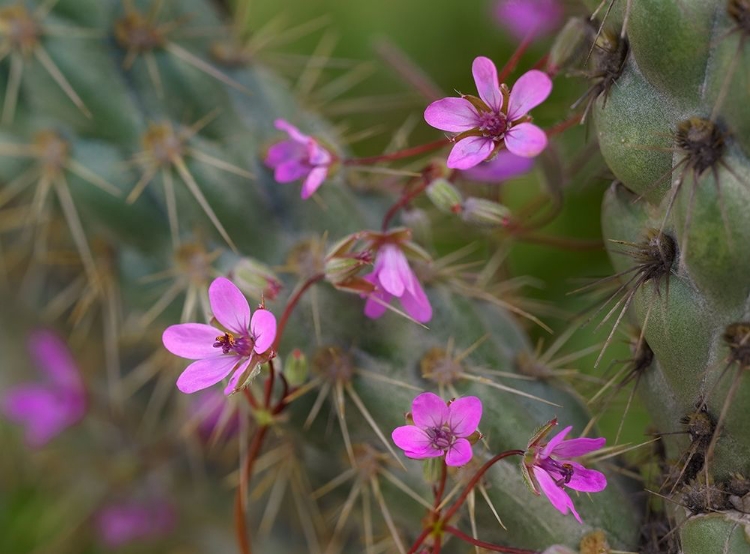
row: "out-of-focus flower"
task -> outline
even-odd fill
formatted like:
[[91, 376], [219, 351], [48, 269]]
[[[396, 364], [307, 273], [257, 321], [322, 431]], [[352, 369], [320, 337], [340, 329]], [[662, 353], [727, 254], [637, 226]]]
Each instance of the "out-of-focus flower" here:
[[478, 182], [494, 184], [502, 182], [527, 173], [533, 168], [534, 162], [532, 158], [518, 156], [506, 150], [501, 150], [495, 157], [488, 161], [479, 164], [461, 172], [462, 176], [470, 180]]
[[558, 28], [563, 20], [564, 10], [560, 0], [497, 0], [493, 7], [493, 15], [498, 24], [506, 30], [518, 40], [531, 39], [550, 34]]
[[42, 381], [22, 384], [11, 388], [4, 393], [0, 399], [0, 407], [7, 418], [24, 426], [26, 443], [31, 447], [36, 448], [43, 446], [57, 435], [83, 418], [87, 410], [86, 394], [79, 370], [66, 344], [53, 332], [40, 329], [29, 334], [27, 346], [31, 356], [44, 376]]
[[171, 505], [162, 499], [147, 502], [130, 500], [123, 502], [110, 504], [99, 510], [95, 517], [95, 525], [99, 536], [102, 543], [111, 548], [118, 548], [132, 543], [156, 539], [170, 534], [176, 524], [176, 515]]
[[213, 437], [217, 435], [228, 438], [236, 435], [239, 429], [239, 413], [237, 407], [226, 397], [215, 389], [207, 389], [193, 397], [189, 409], [191, 420], [196, 422], [199, 436], [205, 441], [209, 441]]

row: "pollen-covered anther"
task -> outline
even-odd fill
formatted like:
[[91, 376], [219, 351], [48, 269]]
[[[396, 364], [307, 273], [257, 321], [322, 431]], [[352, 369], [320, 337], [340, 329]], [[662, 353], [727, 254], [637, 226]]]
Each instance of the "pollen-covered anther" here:
[[117, 42], [120, 46], [130, 51], [134, 51], [140, 53], [151, 51], [163, 47], [166, 43], [166, 38], [163, 31], [148, 18], [142, 14], [136, 11], [130, 11], [114, 23], [114, 35]]
[[183, 157], [185, 148], [185, 143], [183, 138], [176, 133], [171, 125], [164, 123], [160, 124], [151, 124], [142, 139], [143, 148], [155, 162], [160, 166], [170, 166], [177, 160]]
[[42, 32], [41, 26], [24, 5], [18, 4], [16, 5], [0, 8], [0, 39], [4, 39], [9, 45], [11, 49], [21, 52], [24, 56], [28, 56], [32, 53], [39, 43]]
[[346, 383], [351, 381], [354, 371], [354, 367], [352, 358], [350, 354], [336, 347], [328, 347], [317, 352], [313, 359], [313, 371], [318, 375], [328, 382], [333, 383], [341, 382]]
[[424, 378], [429, 379], [439, 385], [443, 386], [452, 384], [458, 381], [462, 376], [464, 370], [460, 363], [452, 358], [444, 349], [435, 347], [429, 350], [425, 355], [420, 362], [421, 371]]
[[216, 348], [221, 348], [224, 354], [227, 354], [236, 347], [236, 341], [233, 335], [227, 332], [222, 335], [216, 337], [216, 342], [212, 345]]
[[41, 131], [36, 135], [32, 144], [32, 148], [35, 156], [39, 161], [45, 173], [50, 177], [60, 174], [65, 168], [69, 160], [70, 146], [68, 142], [53, 131]]
[[676, 146], [682, 150], [687, 157], [687, 167], [697, 175], [701, 175], [704, 171], [715, 166], [719, 161], [724, 153], [725, 141], [725, 135], [716, 124], [709, 120], [698, 117], [693, 117], [678, 124], [675, 139]]
[[750, 322], [739, 322], [728, 325], [725, 331], [723, 337], [730, 350], [730, 363], [737, 362], [742, 369], [750, 368]]

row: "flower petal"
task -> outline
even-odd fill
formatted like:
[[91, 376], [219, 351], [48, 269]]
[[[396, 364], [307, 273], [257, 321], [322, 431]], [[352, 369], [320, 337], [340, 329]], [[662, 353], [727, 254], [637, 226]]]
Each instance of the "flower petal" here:
[[462, 437], [467, 437], [473, 433], [477, 428], [482, 415], [482, 404], [480, 399], [474, 396], [468, 396], [457, 399], [450, 404], [449, 409], [449, 427], [455, 436]]
[[553, 478], [545, 471], [534, 466], [533, 471], [534, 476], [539, 484], [542, 491], [547, 497], [555, 508], [563, 514], [566, 515], [570, 509], [577, 520], [581, 523], [583, 522], [574, 507], [572, 500], [566, 492], [556, 484]]
[[412, 274], [412, 282], [410, 286], [399, 299], [406, 313], [415, 320], [421, 323], [426, 323], [432, 318], [432, 308], [430, 302], [416, 276]]
[[426, 109], [424, 113], [425, 121], [431, 126], [444, 131], [460, 133], [478, 127], [479, 123], [479, 118], [476, 108], [467, 100], [463, 98], [448, 97], [431, 103]]
[[412, 406], [412, 417], [416, 426], [422, 429], [438, 428], [448, 422], [450, 411], [445, 401], [435, 394], [430, 392], [420, 393], [413, 401]]
[[473, 454], [471, 444], [464, 438], [458, 438], [449, 449], [446, 456], [445, 461], [447, 465], [455, 467], [464, 465], [470, 461]]
[[517, 156], [507, 150], [502, 150], [492, 160], [482, 163], [463, 172], [464, 176], [473, 181], [487, 183], [498, 183], [526, 173], [530, 171], [534, 164], [534, 160], [526, 157]]
[[39, 385], [22, 385], [8, 390], [3, 397], [0, 407], [7, 418], [24, 426], [26, 443], [34, 449], [43, 446], [65, 429], [80, 419], [85, 414], [85, 399], [58, 394], [55, 390]]
[[307, 144], [307, 159], [310, 164], [314, 166], [321, 166], [330, 164], [332, 157], [329, 151], [323, 147], [314, 139], [310, 138]]
[[392, 439], [398, 447], [405, 451], [418, 453], [430, 448], [431, 439], [425, 431], [414, 425], [406, 425], [395, 428], [392, 434]]
[[599, 471], [588, 469], [575, 462], [569, 462], [574, 468], [573, 475], [566, 486], [572, 489], [583, 492], [599, 492], [605, 489], [607, 485], [606, 477]]
[[536, 156], [542, 152], [547, 146], [547, 139], [546, 134], [542, 129], [531, 123], [522, 123], [511, 128], [505, 135], [505, 146], [511, 152], [519, 156], [531, 158]]
[[227, 396], [231, 395], [235, 390], [240, 377], [242, 377], [253, 358], [249, 358], [238, 366], [230, 378], [228, 383], [223, 392], [224, 395]]
[[296, 142], [303, 144], [307, 144], [310, 137], [306, 135], [299, 131], [299, 129], [283, 119], [275, 119], [274, 125], [276, 128], [285, 132], [290, 136], [290, 138]]
[[381, 290], [382, 291], [377, 291], [369, 295], [365, 305], [364, 313], [368, 318], [377, 319], [383, 315], [388, 308], [387, 307], [393, 297], [386, 292]]
[[554, 449], [564, 440], [568, 433], [572, 430], [572, 426], [568, 426], [559, 432], [547, 443], [542, 451], [542, 457], [548, 457], [552, 455]]
[[226, 377], [232, 370], [238, 362], [243, 361], [240, 357], [233, 355], [227, 355], [216, 358], [208, 358], [194, 362], [187, 367], [179, 377], [176, 384], [179, 390], [184, 393], [189, 394], [204, 389], [217, 383]]
[[255, 353], [262, 354], [268, 350], [273, 344], [276, 338], [277, 324], [275, 316], [268, 310], [260, 308], [253, 315], [251, 321], [251, 333], [255, 342], [254, 347]]
[[81, 389], [83, 385], [78, 367], [65, 342], [55, 333], [45, 329], [39, 329], [30, 333], [27, 342], [28, 349], [37, 367], [58, 385], [70, 388]]
[[328, 173], [328, 166], [323, 166], [321, 167], [317, 167], [311, 170], [304, 182], [301, 191], [301, 197], [305, 199], [309, 198], [320, 186], [326, 178]]
[[495, 144], [492, 139], [486, 137], [476, 136], [471, 136], [460, 140], [454, 146], [450, 153], [446, 163], [447, 167], [454, 169], [459, 169], [464, 170], [473, 167], [488, 158], [494, 149]]
[[542, 103], [549, 95], [552, 89], [552, 81], [546, 73], [538, 70], [530, 70], [520, 77], [516, 82], [511, 90], [508, 105], [508, 120], [513, 121], [524, 116], [532, 109]]
[[407, 283], [410, 283], [413, 274], [404, 253], [397, 246], [390, 244], [385, 244], [378, 252], [380, 270], [377, 274], [378, 282], [386, 292], [396, 297], [400, 297], [404, 292]]
[[498, 112], [502, 109], [503, 99], [499, 86], [497, 70], [494, 63], [488, 58], [482, 56], [475, 58], [472, 64], [472, 72], [479, 96], [493, 111]]
[[284, 163], [293, 160], [299, 160], [304, 159], [306, 155], [306, 151], [305, 147], [297, 142], [289, 140], [285, 140], [272, 145], [268, 150], [264, 163], [271, 168], [275, 168]]
[[274, 173], [274, 180], [280, 183], [286, 183], [295, 181], [307, 175], [310, 171], [310, 167], [299, 159], [294, 159], [285, 162], [277, 166]]
[[192, 360], [217, 357], [222, 355], [222, 349], [213, 347], [217, 337], [222, 335], [221, 331], [209, 325], [197, 323], [184, 323], [170, 326], [163, 332], [162, 339], [163, 344], [168, 351], [178, 356]]
[[606, 443], [606, 438], [578, 438], [567, 440], [550, 450], [551, 455], [563, 459], [571, 458], [584, 455], [604, 447]]
[[251, 311], [247, 300], [236, 285], [229, 280], [223, 277], [219, 277], [212, 282], [209, 288], [209, 298], [214, 317], [225, 327], [229, 330], [240, 335], [246, 335], [249, 327]]

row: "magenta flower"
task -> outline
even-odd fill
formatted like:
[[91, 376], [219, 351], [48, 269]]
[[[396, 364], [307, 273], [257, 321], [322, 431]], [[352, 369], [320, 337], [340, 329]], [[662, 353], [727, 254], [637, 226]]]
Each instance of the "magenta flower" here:
[[365, 307], [365, 316], [375, 319], [380, 317], [385, 313], [388, 304], [394, 297], [398, 298], [407, 314], [415, 320], [422, 323], [429, 321], [432, 315], [432, 309], [429, 301], [401, 248], [397, 244], [385, 243], [378, 250], [373, 272], [363, 277], [368, 281], [376, 286], [376, 290], [369, 295]]
[[485, 183], [496, 184], [527, 173], [533, 168], [534, 159], [518, 156], [508, 151], [504, 150], [497, 153], [495, 157], [490, 160], [477, 165], [461, 172], [462, 176], [473, 181]]
[[564, 15], [564, 10], [560, 0], [499, 0], [494, 4], [493, 14], [496, 21], [518, 40], [530, 39], [549, 34], [559, 27]]
[[402, 449], [407, 457], [417, 459], [445, 456], [445, 463], [450, 466], [463, 466], [472, 459], [472, 446], [467, 438], [476, 432], [482, 413], [482, 402], [476, 397], [470, 396], [457, 399], [447, 404], [438, 396], [428, 391], [419, 395], [413, 400], [411, 415], [415, 424], [398, 427], [392, 433], [392, 439], [397, 446]]
[[290, 139], [272, 145], [269, 149], [265, 161], [266, 165], [274, 169], [274, 179], [280, 183], [287, 183], [304, 178], [301, 194], [302, 199], [308, 199], [320, 186], [327, 177], [329, 169], [334, 157], [329, 151], [320, 145], [316, 139], [302, 133], [295, 127], [283, 119], [276, 119], [275, 128], [286, 132]]
[[504, 147], [512, 153], [527, 158], [537, 156], [547, 146], [547, 138], [544, 131], [530, 122], [529, 111], [540, 104], [549, 96], [552, 86], [551, 78], [539, 70], [530, 70], [520, 77], [511, 91], [506, 85], [499, 85], [497, 71], [493, 62], [485, 57], [478, 57], [473, 61], [472, 70], [479, 97], [464, 95], [459, 98], [445, 98], [434, 102], [427, 107], [424, 114], [427, 124], [444, 131], [458, 133], [454, 138], [455, 144], [447, 160], [447, 167], [454, 169], [466, 170], [489, 158]]
[[269, 351], [276, 338], [276, 319], [270, 311], [260, 308], [252, 316], [248, 302], [237, 287], [226, 278], [220, 277], [212, 282], [209, 288], [209, 299], [214, 317], [223, 328], [219, 329], [210, 325], [195, 323], [174, 324], [165, 330], [162, 337], [164, 346], [172, 353], [183, 358], [197, 360], [188, 366], [177, 380], [177, 386], [183, 393], [193, 393], [215, 384], [235, 371], [224, 394], [231, 394], [240, 378], [248, 368], [252, 371], [261, 363], [267, 360], [273, 353]]
[[147, 502], [128, 501], [109, 505], [101, 509], [95, 517], [95, 525], [101, 541], [110, 548], [118, 548], [136, 542], [155, 539], [169, 534], [174, 529], [176, 517], [172, 506], [165, 501], [153, 499]]
[[28, 349], [37, 366], [45, 376], [44, 381], [24, 384], [12, 388], [5, 392], [0, 400], [0, 408], [7, 418], [24, 426], [26, 443], [34, 449], [43, 446], [64, 430], [78, 422], [84, 417], [87, 407], [85, 388], [78, 368], [65, 343], [53, 332], [45, 330], [36, 330], [30, 334], [27, 343]]
[[557, 420], [553, 419], [540, 429], [529, 443], [521, 466], [525, 480], [535, 494], [544, 493], [556, 509], [566, 515], [569, 509], [578, 521], [582, 521], [564, 487], [583, 492], [601, 492], [607, 485], [606, 477], [599, 471], [587, 469], [571, 459], [602, 448], [606, 442], [606, 438], [581, 438], [564, 440], [573, 427], [567, 427], [545, 444], [541, 443], [552, 428], [557, 425]]

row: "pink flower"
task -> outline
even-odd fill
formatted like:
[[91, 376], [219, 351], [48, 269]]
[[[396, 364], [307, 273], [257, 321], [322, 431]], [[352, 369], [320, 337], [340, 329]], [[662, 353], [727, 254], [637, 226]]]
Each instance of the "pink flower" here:
[[462, 466], [472, 459], [472, 444], [466, 439], [476, 431], [482, 414], [482, 403], [477, 397], [470, 396], [457, 399], [448, 404], [438, 396], [428, 391], [419, 395], [413, 400], [411, 415], [415, 424], [398, 427], [392, 433], [392, 439], [397, 446], [402, 449], [407, 457], [417, 459], [445, 456], [445, 463], [450, 466]]
[[28, 383], [14, 387], [5, 392], [0, 400], [0, 407], [7, 418], [24, 426], [26, 443], [33, 448], [42, 447], [57, 435], [83, 418], [87, 408], [85, 388], [78, 368], [65, 343], [53, 332], [45, 330], [37, 330], [30, 334], [27, 344], [28, 349], [37, 366], [46, 375], [42, 382]]
[[385, 313], [387, 304], [395, 297], [399, 299], [406, 313], [415, 320], [422, 323], [429, 321], [432, 315], [432, 309], [429, 301], [402, 250], [395, 244], [387, 243], [378, 248], [374, 271], [363, 278], [376, 286], [376, 291], [370, 294], [365, 305], [365, 316], [375, 319], [380, 317]]
[[326, 178], [334, 156], [313, 138], [302, 133], [295, 127], [283, 119], [276, 119], [275, 128], [286, 132], [290, 139], [275, 144], [269, 148], [265, 161], [266, 165], [274, 169], [274, 179], [280, 183], [286, 183], [305, 178], [300, 196], [306, 200], [317, 190]]
[[530, 122], [529, 110], [539, 105], [549, 96], [552, 86], [551, 78], [539, 70], [530, 70], [519, 78], [511, 91], [504, 85], [499, 85], [497, 71], [493, 62], [485, 57], [478, 57], [473, 61], [472, 70], [480, 98], [463, 94], [461, 98], [445, 98], [434, 102], [426, 108], [424, 115], [427, 124], [441, 130], [459, 134], [454, 138], [455, 144], [447, 160], [447, 167], [454, 169], [468, 169], [487, 159], [504, 147], [512, 153], [522, 157], [535, 157], [547, 146], [547, 138], [544, 131]]
[[556, 424], [558, 420], [554, 419], [541, 428], [532, 439], [528, 446], [522, 462], [522, 469], [525, 479], [534, 493], [538, 495], [543, 492], [555, 508], [563, 514], [567, 514], [569, 509], [578, 521], [582, 521], [564, 487], [583, 492], [601, 492], [607, 485], [606, 477], [599, 471], [587, 469], [570, 459], [587, 454], [603, 447], [606, 442], [606, 438], [581, 438], [564, 440], [573, 427], [566, 427], [546, 444], [542, 444], [543, 439]]
[[222, 394], [213, 389], [208, 389], [199, 394], [192, 397], [193, 401], [188, 408], [192, 419], [196, 421], [198, 434], [203, 441], [207, 442], [217, 435], [227, 438], [236, 435], [239, 430], [240, 417], [236, 406]]
[[172, 506], [165, 501], [152, 499], [148, 502], [139, 502], [131, 500], [106, 506], [100, 510], [95, 517], [95, 524], [101, 541], [110, 548], [117, 548], [138, 541], [142, 541], [167, 535], [174, 529], [176, 517]]
[[477, 165], [461, 172], [463, 176], [473, 181], [487, 183], [499, 183], [527, 173], [533, 168], [534, 159], [518, 156], [508, 151], [504, 150], [497, 153], [495, 157], [490, 160]]
[[248, 302], [237, 287], [226, 278], [220, 277], [212, 282], [209, 288], [209, 299], [214, 317], [223, 328], [219, 330], [211, 325], [196, 323], [172, 325], [165, 330], [162, 338], [164, 346], [172, 353], [183, 358], [198, 360], [188, 366], [177, 380], [177, 386], [183, 393], [192, 393], [216, 384], [235, 371], [224, 394], [231, 393], [248, 366], [252, 370], [272, 354], [269, 350], [275, 341], [276, 333], [276, 320], [273, 314], [266, 309], [260, 308], [252, 315]]
[[553, 32], [561, 23], [564, 13], [560, 0], [497, 0], [494, 5], [493, 14], [497, 22], [511, 34], [519, 40], [530, 39]]

